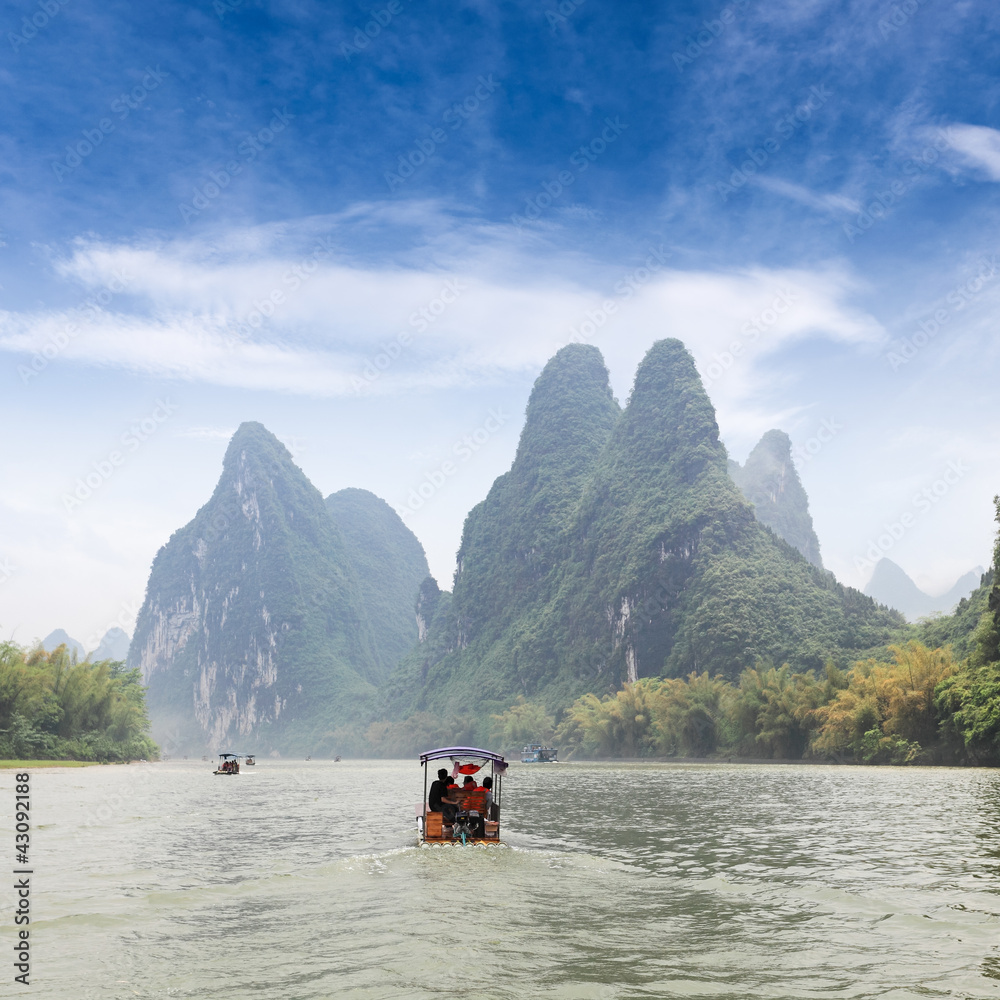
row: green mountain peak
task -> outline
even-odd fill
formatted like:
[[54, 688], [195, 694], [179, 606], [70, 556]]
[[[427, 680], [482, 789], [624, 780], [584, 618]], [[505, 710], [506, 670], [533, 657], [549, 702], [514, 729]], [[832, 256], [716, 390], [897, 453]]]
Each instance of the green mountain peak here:
[[790, 439], [784, 431], [774, 429], [766, 432], [750, 454], [742, 468], [735, 460], [729, 463], [730, 474], [748, 501], [753, 504], [757, 519], [798, 550], [815, 566], [822, 568], [819, 544], [808, 508], [808, 499], [792, 460]]
[[[419, 545], [384, 502], [364, 491], [331, 498], [342, 530], [319, 492], [294, 463], [286, 447], [258, 422], [241, 424], [226, 450], [221, 476], [209, 501], [188, 524], [174, 533], [155, 558], [129, 653], [129, 665], [139, 667], [149, 690], [148, 702], [157, 740], [169, 747], [231, 749], [314, 749], [326, 733], [368, 711], [406, 641], [401, 630], [416, 632], [412, 603], [427, 568]], [[402, 530], [404, 554], [382, 594], [372, 574], [394, 561], [390, 553]], [[394, 603], [392, 593], [411, 562], [412, 592]], [[368, 525], [379, 524], [381, 535], [366, 548], [360, 537]]]

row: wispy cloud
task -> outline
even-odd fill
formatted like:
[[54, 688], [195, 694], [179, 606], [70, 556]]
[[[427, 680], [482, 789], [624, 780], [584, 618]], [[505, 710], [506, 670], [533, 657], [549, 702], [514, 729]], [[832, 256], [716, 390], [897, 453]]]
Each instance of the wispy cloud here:
[[[212, 384], [322, 396], [356, 394], [358, 373], [388, 350], [387, 362], [365, 388], [382, 393], [500, 380], [541, 366], [593, 308], [606, 298], [617, 299], [616, 275], [576, 255], [548, 261], [544, 279], [531, 280], [526, 260], [513, 272], [500, 236], [485, 251], [477, 231], [478, 252], [463, 255], [452, 233], [448, 267], [389, 264], [347, 258], [333, 240], [317, 242], [314, 225], [307, 220], [294, 240], [287, 229], [219, 235], [210, 254], [198, 244], [77, 243], [55, 268], [62, 281], [90, 288], [102, 288], [116, 275], [128, 276], [127, 297], [79, 318], [58, 309], [0, 313], [0, 349], [22, 355], [40, 353], [73, 321], [77, 329], [59, 354], [63, 361]], [[854, 344], [878, 342], [884, 335], [879, 323], [852, 303], [859, 286], [842, 267], [816, 271], [760, 268], [731, 272], [665, 270], [620, 301], [615, 323], [593, 341], [631, 367], [653, 339], [680, 333], [696, 355], [725, 349], [784, 288], [795, 304], [768, 326], [759, 351], [765, 354], [786, 341], [816, 336]], [[241, 253], [218, 250], [239, 244]]]
[[826, 213], [835, 214], [845, 213], [855, 214], [862, 210], [858, 201], [843, 195], [831, 193], [817, 193], [801, 185], [776, 178], [759, 176], [753, 179], [760, 186], [770, 191]]
[[987, 127], [964, 124], [956, 124], [949, 127], [947, 132], [950, 145], [960, 153], [967, 162], [983, 171], [994, 181], [1000, 181], [1000, 130]]

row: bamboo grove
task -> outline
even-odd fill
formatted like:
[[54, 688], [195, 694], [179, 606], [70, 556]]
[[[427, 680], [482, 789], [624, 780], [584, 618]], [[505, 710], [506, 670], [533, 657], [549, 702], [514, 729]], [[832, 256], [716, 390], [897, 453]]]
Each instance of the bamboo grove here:
[[123, 761], [155, 758], [158, 749], [148, 736], [149, 725], [139, 670], [127, 670], [116, 661], [76, 662], [63, 645], [50, 654], [39, 648], [28, 652], [12, 642], [0, 644], [0, 759]]

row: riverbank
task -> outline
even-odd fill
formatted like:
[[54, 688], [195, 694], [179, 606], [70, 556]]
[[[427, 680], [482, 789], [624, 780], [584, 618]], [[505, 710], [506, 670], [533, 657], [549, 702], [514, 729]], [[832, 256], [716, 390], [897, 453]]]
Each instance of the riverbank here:
[[54, 760], [0, 760], [0, 769], [17, 769], [47, 767], [82, 767], [96, 765], [100, 763], [96, 761]]

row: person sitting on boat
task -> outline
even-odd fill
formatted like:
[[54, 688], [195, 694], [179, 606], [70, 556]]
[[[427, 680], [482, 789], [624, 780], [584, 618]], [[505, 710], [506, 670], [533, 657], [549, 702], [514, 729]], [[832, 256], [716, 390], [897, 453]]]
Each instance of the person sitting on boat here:
[[490, 820], [498, 820], [499, 807], [495, 802], [492, 791], [492, 786], [493, 782], [491, 777], [488, 776], [483, 779], [482, 788], [486, 790], [487, 794], [486, 796], [487, 810], [486, 818]]
[[449, 825], [453, 823], [458, 807], [448, 784], [452, 784], [447, 769], [441, 768], [438, 772], [438, 779], [432, 782], [428, 796], [428, 811], [433, 812], [439, 812], [443, 814], [443, 823]]
[[484, 790], [479, 787], [471, 776], [466, 776], [463, 783], [463, 809], [468, 810], [475, 821], [474, 836], [482, 838], [485, 834], [486, 795], [483, 794]]

